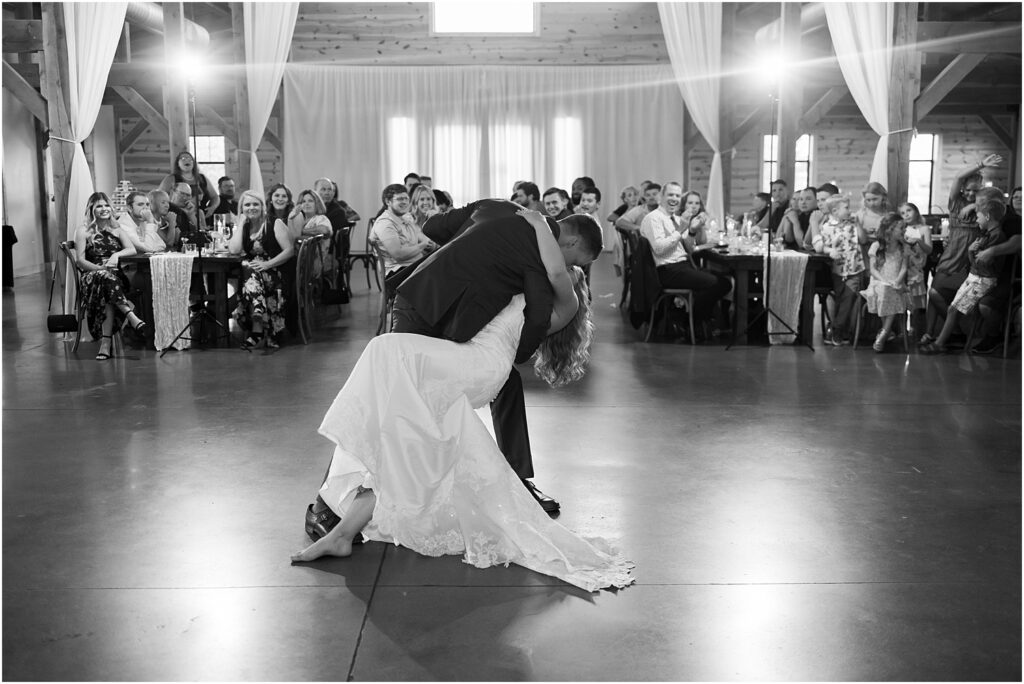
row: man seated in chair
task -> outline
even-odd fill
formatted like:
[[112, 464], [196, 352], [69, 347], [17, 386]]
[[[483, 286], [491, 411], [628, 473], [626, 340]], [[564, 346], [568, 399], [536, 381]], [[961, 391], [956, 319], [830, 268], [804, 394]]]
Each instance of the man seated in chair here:
[[688, 289], [694, 292], [694, 318], [706, 329], [713, 314], [714, 306], [731, 288], [730, 282], [725, 276], [698, 268], [693, 259], [693, 252], [699, 240], [705, 241], [702, 229], [683, 224], [676, 214], [682, 203], [683, 187], [677, 182], [669, 182], [663, 186], [661, 202], [657, 208], [646, 215], [641, 222], [640, 232], [650, 243], [661, 286], [666, 289]]
[[382, 199], [386, 208], [374, 222], [370, 234], [370, 241], [377, 247], [384, 259], [385, 276], [389, 276], [417, 263], [422, 257], [436, 249], [436, 245], [423, 234], [410, 213], [411, 203], [409, 194], [404, 185], [390, 184], [383, 190]]

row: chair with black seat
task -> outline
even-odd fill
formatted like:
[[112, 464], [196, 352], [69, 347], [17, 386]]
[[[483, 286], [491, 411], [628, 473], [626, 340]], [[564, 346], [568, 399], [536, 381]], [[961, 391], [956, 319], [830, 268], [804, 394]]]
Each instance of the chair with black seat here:
[[661, 285], [650, 244], [646, 238], [639, 235], [632, 258], [630, 316], [634, 327], [642, 326], [641, 317], [646, 318], [647, 328], [643, 341], [648, 342], [653, 334], [654, 325], [659, 309], [665, 308], [665, 315], [663, 319], [663, 330], [667, 324], [669, 307], [677, 300], [682, 301], [688, 314], [689, 334], [691, 344], [696, 342], [694, 316], [694, 293], [692, 289], [672, 288], [665, 288]]
[[296, 246], [296, 264], [295, 295], [298, 311], [298, 326], [301, 339], [305, 345], [312, 339], [313, 322], [320, 297], [320, 287], [323, 277], [323, 244], [328, 239], [326, 235], [317, 235], [298, 239]]
[[351, 292], [350, 277], [352, 265], [356, 262], [362, 263], [366, 270], [366, 277], [367, 287], [370, 288], [370, 275], [371, 269], [379, 291], [382, 289], [380, 279], [381, 275], [378, 271], [378, 262], [371, 249], [370, 242], [370, 236], [375, 218], [369, 218], [364, 232], [358, 229], [358, 225], [353, 227], [351, 238], [351, 248], [347, 259], [345, 268], [346, 284]]
[[[72, 239], [59, 243], [59, 248], [66, 260], [66, 273], [73, 275], [75, 304], [75, 314], [77, 322], [75, 337], [72, 351], [77, 352], [81, 340], [82, 330], [84, 326], [86, 317], [86, 301], [79, 295], [82, 291], [82, 272], [77, 262], [75, 251], [75, 243]], [[119, 328], [115, 327], [112, 333], [111, 351], [116, 357], [122, 353], [123, 347]]]
[[[1020, 253], [1010, 257], [1013, 259], [1010, 278], [1010, 290], [1005, 306], [1003, 321], [1003, 356], [1007, 359], [1007, 348], [1009, 341], [1010, 325], [1016, 313], [1015, 306], [1019, 309], [1021, 301]], [[964, 347], [965, 352], [973, 349], [975, 339], [980, 333], [985, 320], [977, 310], [974, 315], [975, 319], [972, 325]]]
[[[378, 324], [375, 335], [379, 335], [385, 332], [390, 332], [393, 322], [393, 312], [396, 295], [396, 289], [388, 285], [387, 278], [385, 278], [383, 287], [381, 288], [379, 304]], [[377, 243], [370, 241], [370, 248], [376, 261], [376, 270], [383, 274], [386, 273], [383, 253]]]
[[632, 265], [632, 255], [636, 250], [636, 245], [639, 235], [637, 231], [627, 230], [616, 227], [615, 230], [620, 236], [622, 244], [623, 274], [623, 288], [620, 303], [620, 309], [624, 308], [629, 294]]

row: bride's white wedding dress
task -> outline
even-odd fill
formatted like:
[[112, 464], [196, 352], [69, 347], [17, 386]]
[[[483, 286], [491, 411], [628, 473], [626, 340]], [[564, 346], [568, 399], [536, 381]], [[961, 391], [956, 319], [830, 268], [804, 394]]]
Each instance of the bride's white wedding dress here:
[[425, 555], [464, 554], [464, 561], [480, 568], [513, 563], [563, 580], [589, 591], [632, 584], [629, 572], [633, 566], [599, 540], [584, 540], [549, 518], [513, 472], [474, 409], [488, 404], [508, 378], [523, 323], [523, 296], [519, 295], [469, 342], [463, 344], [412, 334], [388, 334], [371, 339], [324, 419], [319, 431], [337, 444], [330, 470], [319, 494], [342, 519], [360, 487], [374, 490], [377, 501], [370, 521], [361, 534], [370, 540], [399, 544]]

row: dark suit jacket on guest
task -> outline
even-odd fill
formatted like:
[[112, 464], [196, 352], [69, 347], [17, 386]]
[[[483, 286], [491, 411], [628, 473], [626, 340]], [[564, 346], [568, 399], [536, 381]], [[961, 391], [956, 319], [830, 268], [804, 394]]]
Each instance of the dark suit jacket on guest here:
[[[436, 327], [444, 338], [459, 342], [467, 342], [498, 314], [517, 293], [526, 295], [525, 320], [514, 362], [521, 363], [530, 358], [549, 328], [554, 296], [540, 253], [533, 227], [514, 213], [522, 208], [505, 200], [487, 199], [432, 218], [424, 225], [424, 233], [443, 247], [430, 255], [397, 287], [398, 294], [428, 323]], [[548, 220], [556, 237], [558, 233], [557, 224]]]

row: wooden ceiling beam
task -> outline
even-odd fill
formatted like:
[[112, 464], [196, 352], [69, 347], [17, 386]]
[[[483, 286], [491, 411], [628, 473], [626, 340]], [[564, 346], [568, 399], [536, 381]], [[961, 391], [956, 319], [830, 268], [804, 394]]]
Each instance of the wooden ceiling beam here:
[[986, 113], [982, 113], [978, 115], [986, 125], [1000, 140], [1007, 148], [1016, 149], [1016, 144], [1014, 140], [1014, 136], [1001, 126], [992, 115]]
[[204, 104], [197, 104], [196, 109], [198, 114], [202, 116], [205, 121], [211, 124], [230, 142], [236, 147], [238, 146], [238, 136], [235, 127], [230, 124], [214, 110], [211, 106]]
[[1021, 54], [1022, 29], [1020, 23], [963, 21], [959, 22], [925, 22], [918, 22], [916, 48], [923, 52], [931, 52], [965, 54], [970, 53], [994, 53]]
[[973, 54], [961, 54], [956, 57], [938, 76], [927, 85], [916, 99], [915, 104], [916, 109], [915, 118], [920, 119], [927, 115], [929, 111], [946, 97], [964, 78], [970, 72], [985, 59], [985, 55]]
[[134, 111], [158, 131], [165, 133], [169, 131], [167, 119], [140, 94], [132, 88], [125, 86], [114, 86], [113, 89]]
[[41, 20], [22, 20], [14, 19], [2, 21], [2, 53], [21, 53], [42, 51], [43, 47], [43, 29]]
[[841, 100], [849, 94], [849, 90], [844, 86], [837, 86], [828, 89], [803, 115], [800, 120], [799, 126], [800, 130], [805, 131], [812, 128]]
[[2, 81], [3, 87], [25, 106], [28, 111], [46, 127], [48, 126], [47, 102], [45, 98], [23, 78], [13, 66], [4, 59]]
[[124, 137], [119, 140], [118, 145], [119, 154], [126, 154], [134, 144], [149, 127], [149, 122], [144, 118], [139, 120], [133, 128]]

